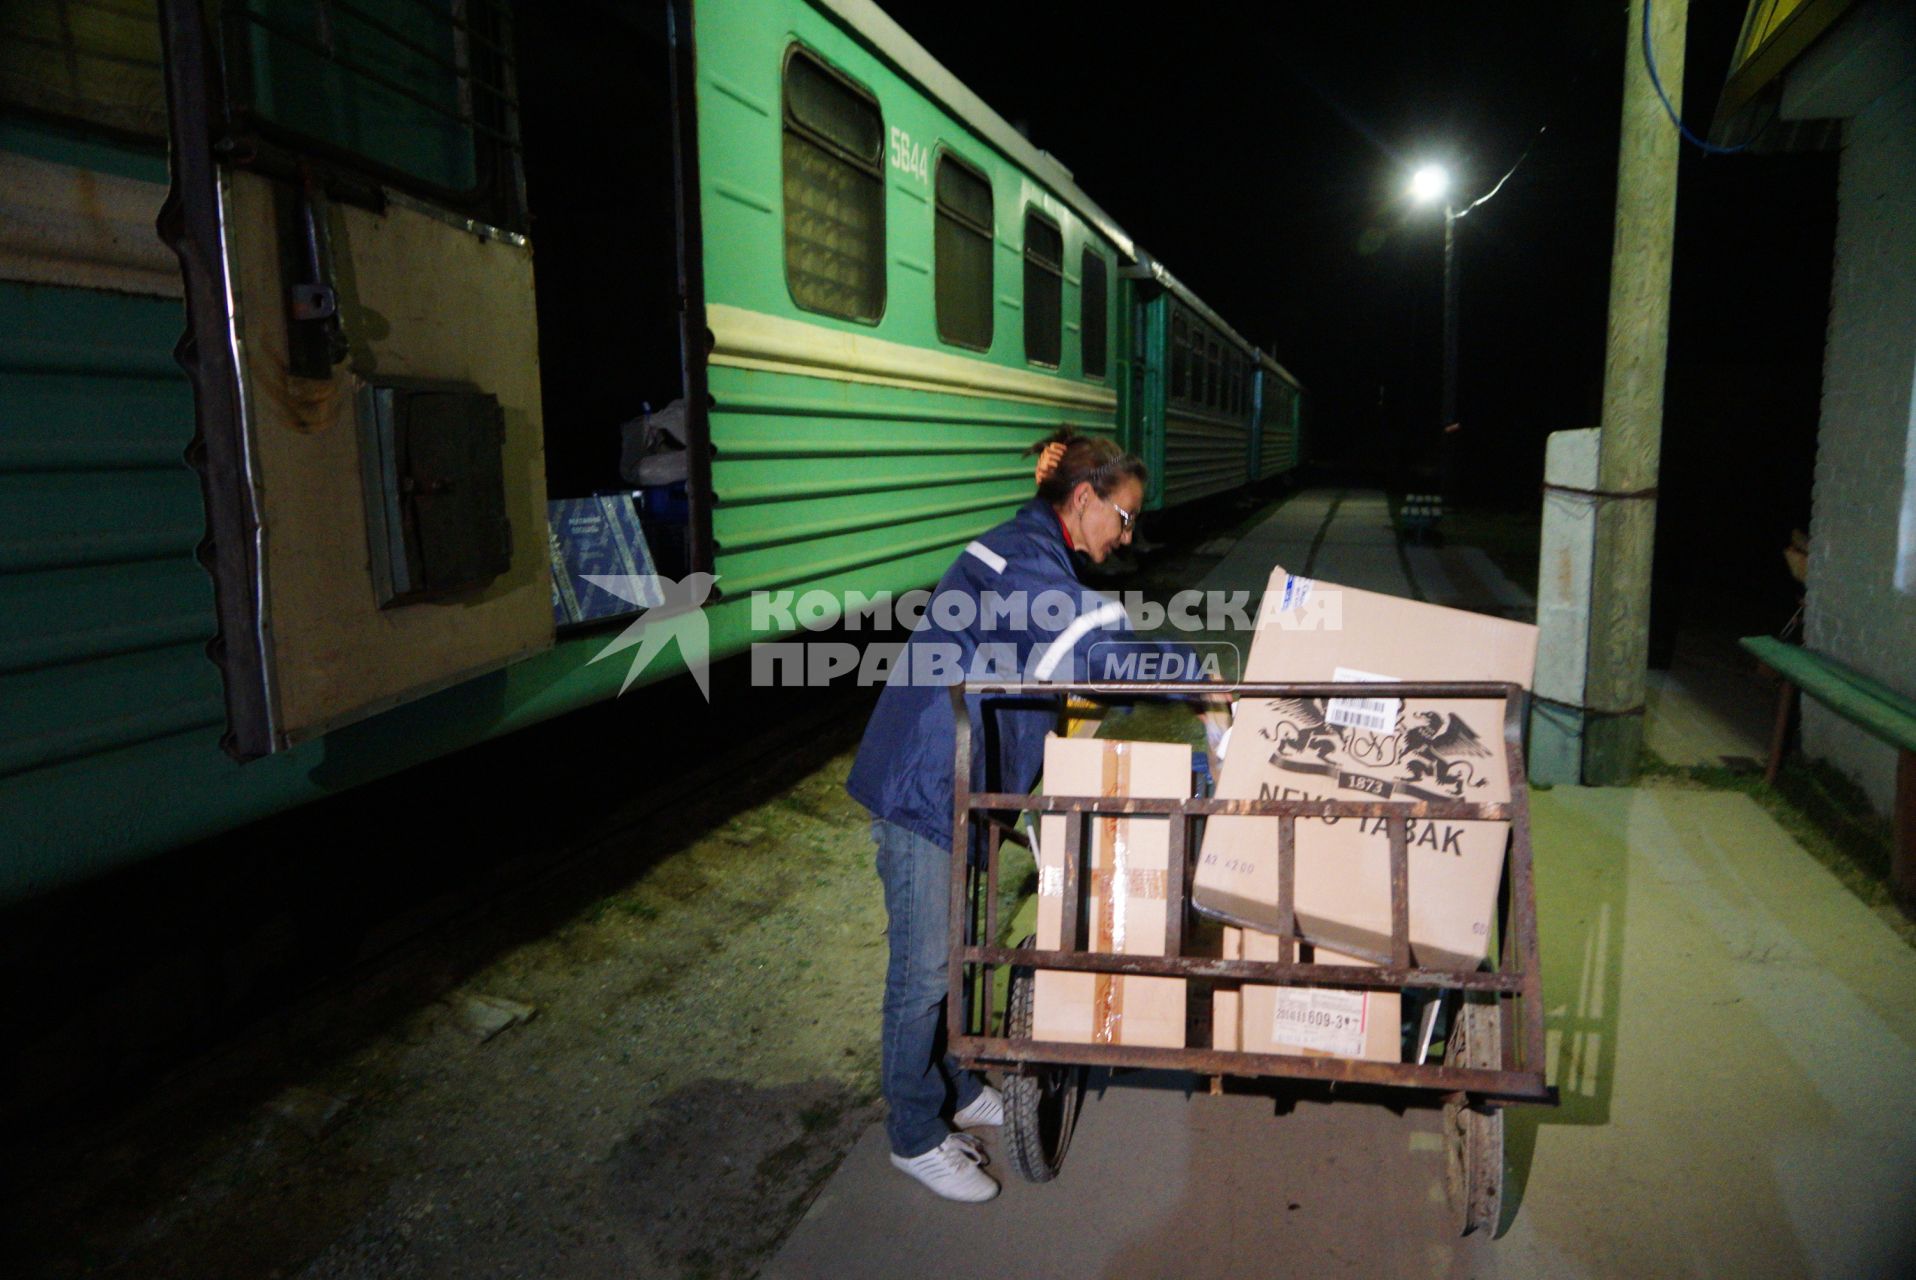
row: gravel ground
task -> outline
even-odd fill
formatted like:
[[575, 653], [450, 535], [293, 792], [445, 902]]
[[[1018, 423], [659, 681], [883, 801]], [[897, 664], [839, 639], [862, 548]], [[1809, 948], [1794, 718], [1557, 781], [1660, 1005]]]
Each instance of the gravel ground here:
[[[193, 1082], [167, 1090], [95, 1144], [39, 1152], [46, 1178], [13, 1204], [9, 1244], [25, 1255], [12, 1275], [182, 1277], [746, 1276], [803, 1212], [818, 1185], [876, 1114], [877, 999], [884, 965], [883, 918], [865, 817], [841, 789], [851, 755], [843, 751], [789, 786], [710, 828], [558, 927], [498, 953], [444, 1000], [401, 1009], [383, 1029], [345, 1036], [338, 1055], [242, 1080], [224, 1096], [183, 1099]], [[470, 992], [527, 1003], [537, 1014], [481, 1041], [453, 1009]]]
[[[0, 1273], [10, 1277], [283, 1278], [749, 1276], [767, 1258], [859, 1135], [879, 1117], [877, 1017], [885, 958], [883, 910], [865, 814], [842, 790], [869, 695], [827, 703], [815, 729], [785, 727], [785, 745], [724, 772], [689, 770], [563, 837], [587, 864], [525, 884], [433, 930], [412, 952], [340, 979], [155, 1085], [141, 1104], [102, 1103], [98, 1120], [61, 1117], [28, 1139], [0, 1137]], [[1194, 582], [1231, 544], [1215, 535], [1260, 513], [1243, 503], [1166, 538], [1168, 544], [1106, 585], [1163, 594]], [[481, 1040], [461, 1015], [475, 997], [532, 1006], [534, 1015]], [[440, 827], [449, 848], [528, 840], [523, 820], [487, 831]], [[1125, 736], [1189, 738], [1188, 718], [1142, 713]], [[1002, 882], [1008, 934], [1032, 876], [1013, 856]], [[565, 781], [576, 766], [556, 753], [557, 735], [522, 751], [555, 753], [546, 773]], [[378, 825], [341, 823], [346, 840], [378, 839]]]

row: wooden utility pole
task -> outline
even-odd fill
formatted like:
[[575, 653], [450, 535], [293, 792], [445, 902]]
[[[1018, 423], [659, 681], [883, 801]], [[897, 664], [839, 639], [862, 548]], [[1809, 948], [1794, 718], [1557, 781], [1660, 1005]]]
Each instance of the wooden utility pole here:
[[[1602, 415], [1594, 563], [1591, 591], [1583, 766], [1583, 781], [1592, 785], [1624, 785], [1636, 776], [1642, 740], [1657, 483], [1661, 434], [1680, 139], [1651, 82], [1642, 47], [1645, 0], [1632, 0], [1627, 41]], [[1688, 0], [1653, 0], [1650, 36], [1662, 87], [1680, 114]]]

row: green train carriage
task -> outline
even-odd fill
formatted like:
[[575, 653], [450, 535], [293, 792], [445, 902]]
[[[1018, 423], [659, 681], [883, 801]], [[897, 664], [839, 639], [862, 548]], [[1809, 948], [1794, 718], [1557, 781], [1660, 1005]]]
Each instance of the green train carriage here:
[[1302, 465], [1305, 455], [1302, 412], [1304, 400], [1301, 385], [1293, 375], [1269, 355], [1260, 351], [1256, 356], [1253, 391], [1254, 415], [1251, 474], [1255, 480], [1269, 480], [1295, 471]]
[[822, 586], [830, 590], [901, 591], [935, 580], [958, 548], [1030, 495], [1029, 442], [1063, 424], [1106, 435], [1120, 430], [1119, 388], [1126, 382], [1119, 265], [1131, 255], [1130, 239], [1070, 181], [1069, 173], [1006, 126], [871, 5], [732, 2], [697, 5], [699, 154], [706, 320], [714, 341], [709, 363], [713, 562], [725, 593]]
[[[0, 899], [18, 900], [608, 697], [626, 680], [622, 661], [592, 664], [611, 632], [554, 630], [546, 574], [545, 500], [616, 486], [614, 413], [683, 395], [694, 408], [687, 534], [692, 565], [718, 575], [706, 611], [714, 657], [748, 646], [753, 591], [897, 592], [930, 584], [962, 545], [1030, 494], [1028, 442], [1061, 424], [1117, 435], [1153, 463], [1158, 507], [1230, 489], [1272, 471], [1257, 459], [1255, 352], [1139, 250], [1051, 158], [1029, 145], [871, 4], [721, 0], [658, 7], [640, 20], [604, 4], [514, 13], [504, 3], [19, 0], [0, 17], [0, 152], [17, 236], [0, 264], [0, 496], [9, 522], [0, 582], [0, 805], [6, 828]], [[410, 417], [451, 425], [503, 497], [422, 554], [374, 517], [405, 502], [389, 456]], [[1204, 322], [1204, 395], [1172, 395], [1172, 322]], [[169, 182], [178, 201], [165, 220], [185, 271], [150, 228]], [[684, 670], [674, 650], [641, 678]], [[184, 328], [191, 381], [172, 357]]]

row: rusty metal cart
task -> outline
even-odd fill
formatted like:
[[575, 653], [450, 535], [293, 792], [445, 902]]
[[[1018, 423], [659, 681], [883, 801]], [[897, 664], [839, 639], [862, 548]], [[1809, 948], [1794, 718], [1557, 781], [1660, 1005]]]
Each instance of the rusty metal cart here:
[[[1068, 1148], [1089, 1067], [1181, 1070], [1212, 1077], [1283, 1077], [1401, 1087], [1442, 1097], [1451, 1202], [1463, 1233], [1499, 1227], [1503, 1176], [1502, 1107], [1516, 1102], [1555, 1104], [1555, 1091], [1545, 1083], [1545, 1043], [1523, 745], [1526, 693], [1515, 684], [1479, 682], [1359, 684], [1159, 683], [1027, 685], [975, 680], [952, 688], [957, 736], [955, 778], [948, 1034], [951, 1053], [966, 1065], [1005, 1069], [1006, 1145], [1012, 1164], [1031, 1182], [1055, 1178]], [[1018, 698], [1215, 695], [1243, 698], [1501, 699], [1510, 797], [1506, 803], [1184, 799], [1031, 795], [971, 791], [972, 743], [966, 693]], [[1391, 1062], [1232, 1050], [1037, 1041], [1032, 1038], [1032, 976], [1038, 969], [1187, 978], [1189, 993], [1247, 983], [1459, 993], [1441, 1063]], [[1297, 819], [1363, 817], [1384, 821], [1389, 848], [1392, 922], [1390, 962], [1373, 969], [1298, 963], [1294, 930], [1281, 929], [1280, 961], [1253, 961], [1186, 955], [1195, 823], [1211, 815], [1275, 817], [1279, 867], [1278, 919], [1292, 922]], [[1409, 938], [1408, 823], [1426, 820], [1506, 820], [1509, 824], [1494, 963], [1470, 972], [1413, 968]], [[1076, 947], [1088, 817], [1166, 815], [1169, 826], [1170, 874], [1165, 955], [1090, 953]], [[1066, 814], [1061, 950], [997, 946], [999, 855], [1004, 838], [1018, 839], [1005, 814]], [[1002, 1028], [994, 1026], [993, 974], [1000, 967], [1010, 971]]]

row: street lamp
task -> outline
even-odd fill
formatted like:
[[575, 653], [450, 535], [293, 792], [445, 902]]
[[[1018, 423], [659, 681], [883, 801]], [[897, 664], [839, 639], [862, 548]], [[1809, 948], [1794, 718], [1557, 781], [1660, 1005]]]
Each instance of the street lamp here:
[[1426, 164], [1413, 171], [1408, 192], [1414, 203], [1424, 206], [1442, 202], [1444, 213], [1443, 324], [1443, 376], [1442, 380], [1440, 458], [1440, 485], [1445, 503], [1450, 501], [1452, 488], [1450, 436], [1458, 429], [1456, 395], [1457, 371], [1457, 276], [1454, 226], [1457, 215], [1448, 197], [1451, 184], [1449, 172], [1442, 165]]
[[1420, 204], [1429, 204], [1441, 199], [1446, 195], [1449, 187], [1449, 174], [1441, 165], [1428, 164], [1418, 168], [1412, 175], [1410, 186], [1410, 194], [1413, 200]]

